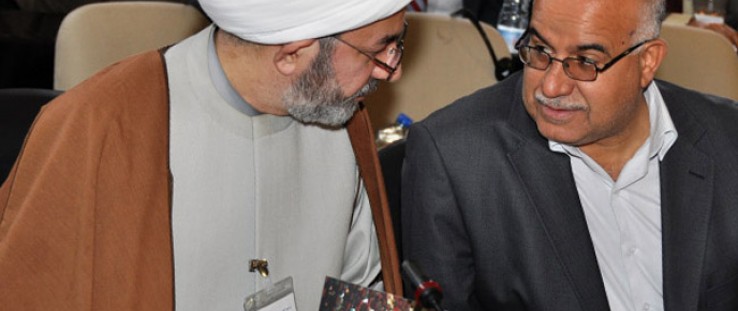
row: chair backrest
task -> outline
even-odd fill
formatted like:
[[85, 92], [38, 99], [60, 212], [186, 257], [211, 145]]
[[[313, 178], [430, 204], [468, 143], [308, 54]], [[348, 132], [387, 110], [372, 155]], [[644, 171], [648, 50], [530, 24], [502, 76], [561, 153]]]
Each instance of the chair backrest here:
[[0, 184], [5, 180], [13, 165], [21, 149], [27, 133], [37, 114], [41, 107], [62, 92], [46, 89], [25, 88], [23, 89], [0, 89]]
[[703, 92], [738, 100], [738, 55], [729, 41], [724, 37], [716, 32], [683, 25], [665, 24], [662, 28], [661, 37], [667, 41], [669, 46], [668, 54], [657, 72], [656, 77], [682, 86]]
[[[393, 123], [399, 113], [405, 113], [416, 121], [425, 117], [430, 113], [475, 90], [496, 83], [493, 63], [481, 36], [472, 23], [466, 19], [426, 13], [408, 13], [406, 17], [408, 24], [408, 30], [402, 64], [403, 74], [399, 81], [389, 84], [384, 83], [377, 91], [365, 99], [374, 129]], [[482, 24], [498, 58], [511, 57], [503, 38], [491, 25]]]
[[192, 6], [178, 3], [150, 1], [132, 1], [130, 2], [109, 2], [88, 4], [75, 9], [64, 18], [58, 32], [55, 53], [54, 88], [58, 90], [66, 90], [86, 79], [99, 70], [128, 56], [141, 52], [162, 47], [179, 41], [202, 29], [209, 24], [209, 20], [198, 10]]

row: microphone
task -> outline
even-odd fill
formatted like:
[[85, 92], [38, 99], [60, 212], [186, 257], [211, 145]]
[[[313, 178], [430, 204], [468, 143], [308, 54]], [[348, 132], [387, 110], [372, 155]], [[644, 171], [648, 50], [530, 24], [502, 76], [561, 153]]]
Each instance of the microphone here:
[[414, 296], [416, 302], [420, 304], [421, 307], [428, 309], [434, 309], [438, 311], [441, 311], [445, 310], [441, 307], [440, 303], [442, 299], [442, 289], [438, 283], [425, 276], [419, 268], [412, 261], [405, 260], [402, 264], [402, 274], [415, 290]]
[[490, 57], [495, 68], [494, 73], [497, 81], [502, 81], [516, 71], [523, 68], [517, 65], [514, 60], [508, 57], [498, 58], [485, 31], [483, 29], [480, 22], [474, 13], [465, 8], [463, 8], [451, 14], [451, 16], [462, 16], [469, 19], [480, 35], [490, 56]]

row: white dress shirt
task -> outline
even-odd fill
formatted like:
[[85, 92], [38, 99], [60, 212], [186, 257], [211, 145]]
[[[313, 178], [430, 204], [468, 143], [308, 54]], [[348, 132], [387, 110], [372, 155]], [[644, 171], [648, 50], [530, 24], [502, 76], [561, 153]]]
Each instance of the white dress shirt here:
[[659, 164], [678, 137], [676, 130], [656, 84], [652, 82], [644, 94], [649, 109], [650, 135], [644, 143], [624, 166], [617, 180], [613, 181], [606, 171], [578, 148], [550, 141], [549, 146], [551, 150], [569, 155], [576, 185], [594, 247], [611, 310], [663, 310], [662, 243], [660, 182]]

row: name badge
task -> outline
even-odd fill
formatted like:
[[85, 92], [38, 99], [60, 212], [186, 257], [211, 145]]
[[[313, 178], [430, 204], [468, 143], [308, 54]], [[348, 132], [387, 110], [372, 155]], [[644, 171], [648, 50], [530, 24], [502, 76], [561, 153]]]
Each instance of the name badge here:
[[244, 302], [244, 311], [297, 311], [293, 286], [293, 282], [292, 277], [288, 277], [268, 287], [247, 297]]

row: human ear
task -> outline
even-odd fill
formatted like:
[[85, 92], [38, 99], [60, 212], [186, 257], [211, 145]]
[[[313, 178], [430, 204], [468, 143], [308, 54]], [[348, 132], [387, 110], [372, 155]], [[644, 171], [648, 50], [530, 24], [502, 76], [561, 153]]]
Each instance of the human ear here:
[[278, 71], [284, 75], [292, 75], [302, 67], [308, 65], [317, 51], [318, 39], [305, 39], [280, 45], [274, 55], [273, 61]]
[[646, 43], [641, 53], [639, 53], [641, 69], [641, 79], [640, 83], [642, 88], [646, 88], [650, 82], [654, 79], [656, 72], [660, 66], [668, 51], [668, 46], [666, 42], [659, 38], [658, 38], [650, 42]]

